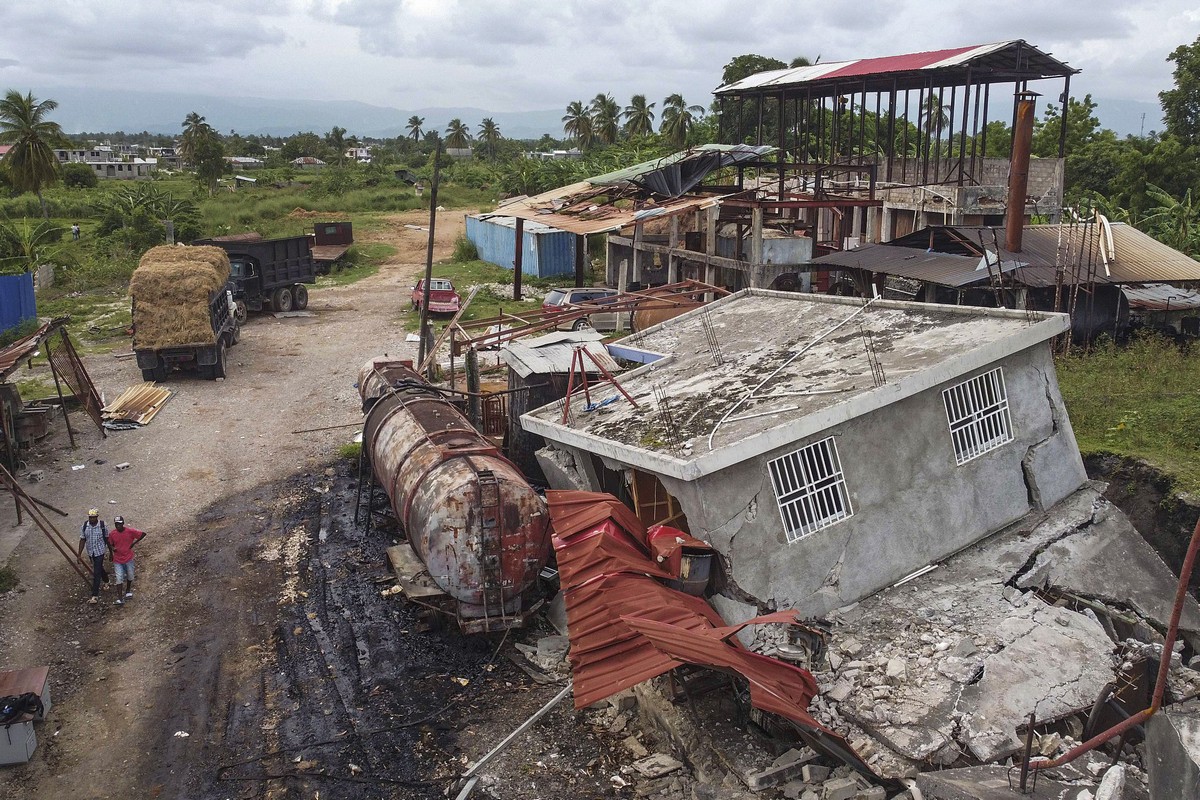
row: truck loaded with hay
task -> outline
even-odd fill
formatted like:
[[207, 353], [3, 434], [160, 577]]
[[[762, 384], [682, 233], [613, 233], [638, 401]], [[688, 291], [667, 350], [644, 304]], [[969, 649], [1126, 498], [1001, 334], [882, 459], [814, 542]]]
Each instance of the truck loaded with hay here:
[[230, 276], [230, 262], [224, 251], [216, 246], [157, 246], [144, 254], [130, 281], [133, 324], [133, 348], [145, 381], [162, 381], [174, 367], [197, 370], [203, 378], [225, 378], [227, 348], [238, 342], [240, 329], [235, 313]]
[[312, 237], [306, 236], [266, 239], [252, 233], [196, 240], [193, 244], [220, 247], [228, 256], [232, 272], [233, 294], [237, 306], [239, 322], [245, 321], [248, 310], [267, 310], [277, 312], [287, 312], [308, 308], [308, 289], [304, 284], [315, 283], [319, 268], [312, 254]]

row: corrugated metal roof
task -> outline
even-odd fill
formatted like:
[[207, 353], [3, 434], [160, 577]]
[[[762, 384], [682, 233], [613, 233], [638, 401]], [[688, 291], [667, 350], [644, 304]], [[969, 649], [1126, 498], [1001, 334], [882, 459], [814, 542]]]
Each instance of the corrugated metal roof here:
[[51, 328], [61, 324], [61, 320], [52, 320], [44, 324], [33, 333], [16, 341], [0, 350], [0, 381], [8, 377], [24, 360], [31, 356], [38, 350], [41, 340], [50, 332]]
[[1200, 308], [1200, 292], [1165, 284], [1149, 284], [1136, 287], [1125, 286], [1122, 290], [1131, 308], [1153, 311], [1187, 310]]
[[815, 741], [835, 744], [839, 754], [863, 774], [873, 775], [842, 737], [820, 725], [806, 710], [819, 688], [809, 671], [747, 650], [734, 636], [748, 624], [797, 623], [795, 612], [778, 612], [729, 627], [706, 601], [663, 585], [674, 577], [655, 562], [647, 543], [647, 532], [633, 512], [611, 495], [587, 492], [550, 490], [546, 493], [567, 612], [575, 706], [580, 709], [687, 662], [739, 675], [749, 682], [752, 706], [787, 718]]
[[[955, 70], [965, 72], [965, 67], [979, 67], [972, 76], [974, 81], [989, 83], [1065, 76], [1079, 72], [1022, 40], [1009, 40], [993, 43], [898, 55], [823, 63], [802, 67], [765, 71], [719, 87], [714, 92], [717, 96], [768, 92], [793, 87], [819, 91], [822, 87], [832, 88], [840, 81], [844, 87], [847, 78], [886, 78], [888, 85], [883, 90], [890, 89], [890, 81], [897, 76], [913, 76], [922, 82], [929, 72]], [[901, 81], [896, 85], [898, 89], [917, 88], [917, 84]], [[870, 91], [880, 91], [881, 83], [871, 87]]]
[[[503, 215], [538, 221], [555, 228], [578, 234], [593, 234], [620, 230], [644, 219], [687, 212], [717, 204], [720, 198], [709, 196], [686, 196], [664, 200], [647, 200], [634, 208], [622, 209], [603, 201], [603, 196], [613, 191], [612, 187], [594, 185], [585, 181], [556, 189], [531, 197], [517, 199], [498, 207], [497, 212]], [[593, 198], [599, 198], [597, 203], [587, 202]]]
[[[872, 270], [950, 286], [960, 286], [989, 280], [986, 270], [978, 271], [978, 281], [952, 282], [969, 276], [940, 257], [916, 266], [908, 254], [897, 256], [886, 251], [894, 248], [971, 258], [976, 265], [985, 252], [995, 268], [998, 259], [1004, 274], [1012, 276], [1017, 283], [1032, 287], [1048, 287], [1056, 284], [1056, 264], [1064, 265], [1064, 283], [1132, 284], [1200, 281], [1200, 262], [1123, 222], [1106, 225], [1111, 237], [1111, 248], [1102, 225], [1064, 224], [1028, 225], [1023, 232], [1021, 252], [1015, 253], [998, 246], [1005, 241], [1004, 228], [983, 226], [935, 226], [923, 229], [874, 248], [858, 259]], [[845, 266], [855, 266], [844, 261], [857, 251], [850, 251], [832, 259], [831, 255], [816, 259], [813, 263], [835, 263]]]
[[[515, 229], [516, 225], [516, 217], [493, 213], [483, 213], [469, 216], [482, 221], [487, 221], [498, 226]], [[559, 229], [550, 226], [533, 220], [527, 220], [523, 226], [523, 232], [528, 234], [561, 233]]]
[[[527, 377], [532, 374], [566, 374], [571, 371], [575, 348], [581, 346], [607, 370], [611, 373], [619, 371], [620, 367], [601, 342], [603, 335], [595, 331], [573, 331], [554, 334], [524, 341], [509, 341], [502, 350], [500, 358], [521, 377]], [[595, 362], [585, 359], [584, 364], [588, 373], [594, 374], [599, 372]]]
[[172, 395], [171, 390], [158, 386], [153, 382], [144, 382], [130, 387], [101, 410], [104, 420], [135, 423], [140, 426], [148, 424]]
[[[813, 265], [855, 268], [957, 287], [988, 279], [989, 274], [985, 265], [982, 270], [980, 257], [957, 255], [901, 248], [901, 253], [886, 245], [868, 244], [852, 250], [832, 253], [813, 260]], [[1018, 268], [1018, 264], [1012, 262], [1002, 265], [1005, 272]]]

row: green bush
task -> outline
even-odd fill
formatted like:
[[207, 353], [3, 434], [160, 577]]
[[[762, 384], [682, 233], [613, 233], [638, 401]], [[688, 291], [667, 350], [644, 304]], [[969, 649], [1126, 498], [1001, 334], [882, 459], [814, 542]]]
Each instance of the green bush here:
[[471, 241], [464, 236], [459, 236], [455, 242], [452, 257], [452, 261], [458, 263], [462, 263], [479, 260], [479, 255], [475, 243]]
[[63, 185], [69, 188], [93, 188], [98, 185], [99, 180], [93, 169], [88, 164], [74, 162], [63, 165], [62, 174]]

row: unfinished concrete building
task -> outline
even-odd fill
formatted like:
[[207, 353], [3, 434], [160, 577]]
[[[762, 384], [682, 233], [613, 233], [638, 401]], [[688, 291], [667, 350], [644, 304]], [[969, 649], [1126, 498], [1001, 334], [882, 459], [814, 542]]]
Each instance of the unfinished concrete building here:
[[565, 412], [561, 401], [523, 415], [523, 425], [553, 445], [540, 459], [552, 486], [610, 492], [626, 501], [646, 524], [668, 523], [709, 541], [729, 561], [730, 586], [712, 601], [727, 620], [745, 619], [766, 609], [790, 607], [814, 616], [853, 602], [1008, 525], [1034, 508], [1050, 508], [1087, 479], [1057, 385], [1048, 340], [1066, 330], [1066, 316], [926, 305], [747, 290], [608, 346], [615, 356], [646, 364], [619, 379], [637, 407], [611, 387], [592, 391], [591, 411], [578, 399]]

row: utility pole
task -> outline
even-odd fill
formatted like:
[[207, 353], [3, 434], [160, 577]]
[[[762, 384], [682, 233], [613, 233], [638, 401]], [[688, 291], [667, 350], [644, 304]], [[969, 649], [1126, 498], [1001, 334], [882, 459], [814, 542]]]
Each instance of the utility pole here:
[[429, 231], [420, 320], [420, 342], [418, 363], [424, 363], [427, 355], [427, 349], [432, 339], [429, 328], [429, 312], [436, 219], [437, 200], [440, 172], [440, 158], [442, 143], [440, 135], [435, 143], [434, 164], [430, 195], [430, 212]]

